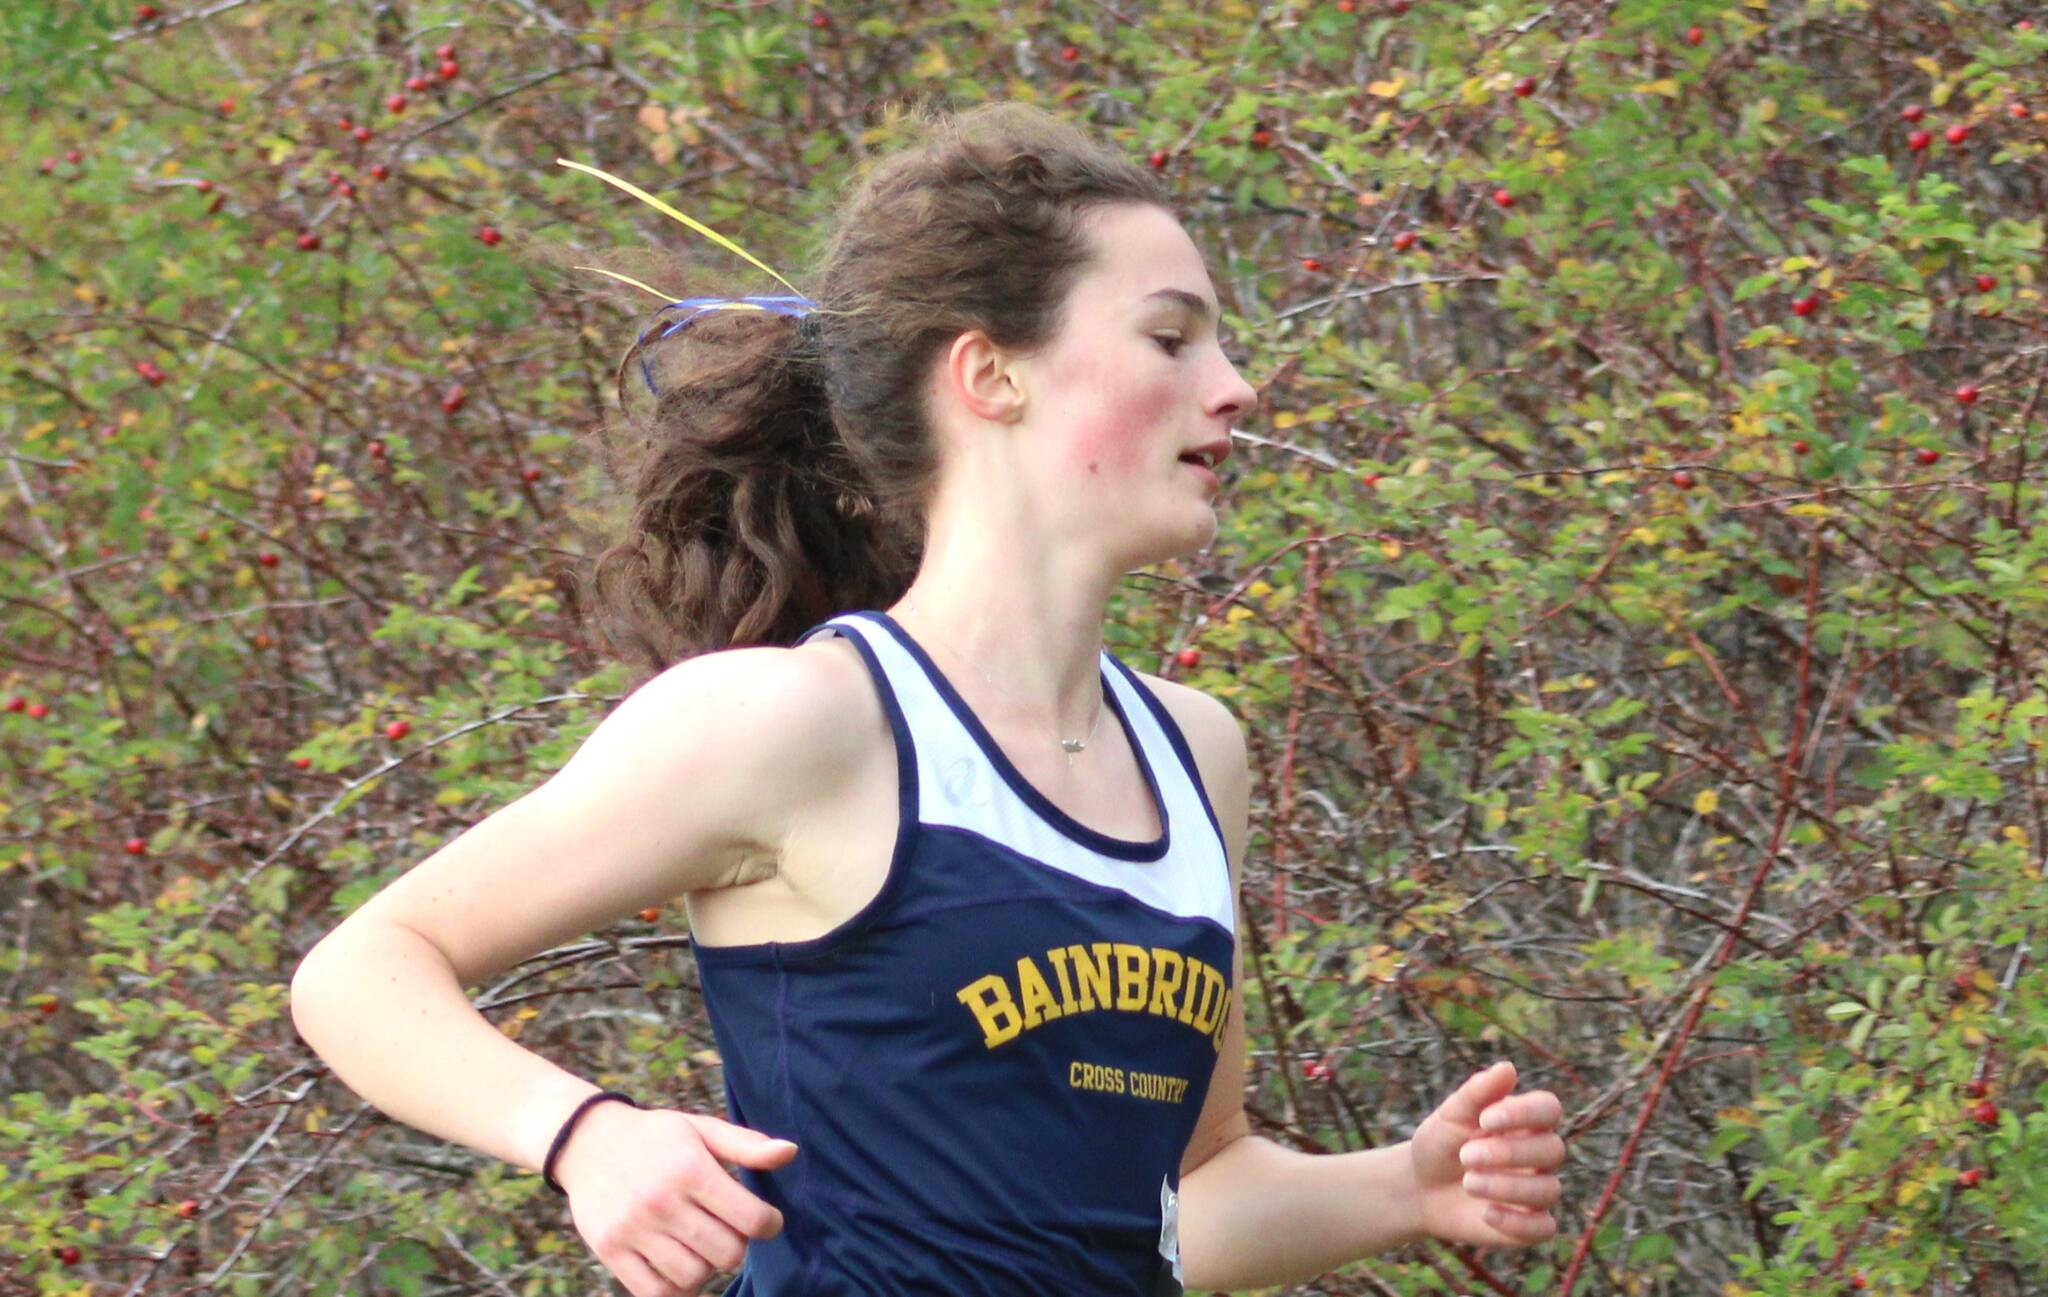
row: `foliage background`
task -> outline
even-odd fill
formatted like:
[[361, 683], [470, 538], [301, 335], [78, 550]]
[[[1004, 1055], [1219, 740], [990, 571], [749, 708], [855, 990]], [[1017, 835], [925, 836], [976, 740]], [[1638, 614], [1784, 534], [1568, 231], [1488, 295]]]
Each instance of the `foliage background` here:
[[[537, 1177], [385, 1121], [332, 1079], [291, 1030], [285, 986], [301, 952], [371, 892], [559, 766], [618, 697], [624, 675], [589, 642], [572, 581], [618, 494], [589, 442], [644, 297], [602, 298], [555, 253], [691, 237], [555, 157], [633, 178], [778, 265], [792, 263], [850, 169], [893, 141], [906, 95], [1028, 99], [1090, 124], [1171, 179], [1263, 398], [1227, 470], [1222, 537], [1200, 561], [1132, 575], [1107, 634], [1124, 659], [1226, 697], [1249, 727], [1256, 781], [1247, 899], [1252, 1114], [1268, 1138], [1325, 1151], [1403, 1139], [1456, 1080], [1499, 1055], [1563, 1098], [1571, 1153], [1557, 1240], [1526, 1251], [1404, 1248], [1286, 1293], [1773, 1293], [2034, 1294], [2048, 1288], [2043, 935], [2044, 321], [2040, 283], [2048, 33], [2018, 4], [1662, 0], [1337, 3], [732, 5], [420, 0], [314, 6], [238, 1], [0, 7], [0, 158], [8, 181], [0, 528], [1, 1268], [19, 1293], [586, 1293], [605, 1278]], [[474, 995], [503, 1031], [597, 1082], [717, 1111], [718, 1074], [678, 905], [551, 952]]]

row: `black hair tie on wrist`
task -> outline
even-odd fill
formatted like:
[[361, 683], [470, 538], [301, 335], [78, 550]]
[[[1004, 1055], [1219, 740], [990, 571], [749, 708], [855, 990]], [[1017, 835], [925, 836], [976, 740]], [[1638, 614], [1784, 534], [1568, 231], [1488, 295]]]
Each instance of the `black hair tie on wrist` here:
[[621, 1092], [607, 1090], [590, 1095], [576, 1108], [559, 1129], [544, 1159], [542, 1170], [544, 1182], [558, 1194], [566, 1197], [566, 1191], [554, 1178], [553, 1165], [566, 1142], [573, 1128], [584, 1113], [596, 1103], [605, 1100], [618, 1100], [636, 1108], [643, 1107], [635, 1099]]

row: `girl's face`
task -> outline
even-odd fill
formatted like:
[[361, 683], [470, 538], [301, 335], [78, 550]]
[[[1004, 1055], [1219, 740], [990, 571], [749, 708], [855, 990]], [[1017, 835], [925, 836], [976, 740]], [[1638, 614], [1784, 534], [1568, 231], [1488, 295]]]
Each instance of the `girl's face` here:
[[1213, 502], [1220, 488], [1212, 470], [1193, 466], [1182, 458], [1206, 446], [1211, 465], [1228, 444], [1231, 423], [1256, 407], [1258, 396], [1226, 354], [1213, 290], [1198, 250], [1172, 215], [1148, 204], [1096, 209], [1089, 230], [1097, 247], [1097, 263], [1074, 283], [1063, 329], [1043, 355], [1022, 362], [1025, 383], [1033, 396], [1016, 444], [1043, 452], [1018, 467], [1029, 472], [1038, 495], [1066, 526], [1094, 533], [1125, 570], [1198, 551], [1213, 541], [1217, 523]]

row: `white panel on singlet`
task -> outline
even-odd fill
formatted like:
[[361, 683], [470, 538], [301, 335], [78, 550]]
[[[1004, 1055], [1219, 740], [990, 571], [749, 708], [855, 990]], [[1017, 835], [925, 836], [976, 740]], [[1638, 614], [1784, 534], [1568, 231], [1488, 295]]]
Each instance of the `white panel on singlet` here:
[[[906, 633], [878, 612], [845, 613], [813, 629], [799, 643], [839, 631], [858, 638], [870, 648], [887, 676], [912, 738], [917, 772], [917, 815], [922, 824], [958, 828], [986, 837], [1052, 869], [1126, 895], [1154, 909], [1177, 916], [1207, 919], [1233, 934], [1235, 913], [1225, 849], [1193, 779], [1157, 718], [1106, 650], [1101, 653], [1100, 673], [1128, 721], [1128, 738], [1153, 774], [1163, 806], [1165, 850], [1151, 859], [1126, 859], [1088, 844], [1040, 813], [1010, 782], [1028, 785], [1006, 758], [992, 756], [949, 702]], [[1109, 840], [1131, 854], [1152, 854], [1156, 844]], [[1068, 819], [1081, 835], [1092, 832]], [[1067, 819], [1047, 801], [1050, 814]]]

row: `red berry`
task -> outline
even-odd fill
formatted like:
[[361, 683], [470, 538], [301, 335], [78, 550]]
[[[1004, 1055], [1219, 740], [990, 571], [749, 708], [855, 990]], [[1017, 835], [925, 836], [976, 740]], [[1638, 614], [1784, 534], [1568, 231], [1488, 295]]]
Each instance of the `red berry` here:
[[1921, 104], [1913, 103], [1905, 106], [1901, 111], [1902, 118], [1909, 122], [1919, 122], [1925, 116], [1925, 109]]
[[61, 1006], [57, 999], [44, 1000], [37, 1006], [45, 1017], [54, 1016], [59, 1010]]
[[16, 713], [24, 711], [28, 705], [27, 700], [22, 695], [15, 695], [8, 700], [5, 706], [5, 711]]
[[1331, 1069], [1323, 1062], [1316, 1060], [1308, 1060], [1303, 1063], [1303, 1074], [1307, 1079], [1315, 1081], [1324, 1081], [1329, 1079], [1331, 1075]]
[[1410, 7], [1407, 0], [1391, 0], [1387, 8], [1396, 16], [1404, 15]]
[[1703, 27], [1695, 25], [1688, 28], [1685, 34], [1686, 43], [1696, 46], [1703, 42], [1705, 35]]
[[1975, 285], [1980, 292], [1989, 292], [1996, 288], [1997, 282], [1997, 277], [1988, 274], [1978, 274], [1975, 278]]
[[264, 550], [259, 552], [256, 557], [260, 565], [269, 568], [274, 568], [279, 562], [279, 556], [273, 551]]
[[161, 11], [155, 5], [145, 3], [137, 6], [136, 13], [138, 22], [146, 22], [159, 16]]
[[1793, 301], [1792, 308], [1794, 314], [1803, 317], [1811, 314], [1819, 304], [1819, 298], [1816, 293]]
[[403, 112], [407, 106], [407, 101], [404, 95], [394, 93], [386, 98], [385, 105], [388, 111], [395, 114]]
[[133, 855], [143, 855], [146, 850], [146, 841], [139, 837], [132, 837], [124, 843], [124, 848], [127, 853]]
[[1513, 85], [1513, 93], [1519, 97], [1527, 97], [1533, 94], [1537, 87], [1536, 79], [1532, 76], [1524, 76]]
[[414, 74], [405, 81], [405, 88], [412, 93], [422, 93], [429, 89], [431, 84], [426, 78]]
[[455, 384], [448, 387], [441, 398], [441, 406], [445, 412], [452, 414], [459, 411], [465, 402], [466, 396], [464, 387], [460, 384]]
[[1405, 251], [1414, 245], [1417, 240], [1417, 233], [1411, 230], [1405, 230], [1396, 234], [1392, 241], [1392, 245], [1396, 251]]
[[1985, 1125], [1996, 1125], [1998, 1118], [1999, 1112], [1996, 1104], [1987, 1100], [1974, 1105], [1970, 1110], [1970, 1116], [1973, 1121]]
[[388, 166], [382, 163], [378, 163], [371, 166], [369, 172], [373, 179], [381, 181], [387, 179], [390, 174]]
[[66, 151], [64, 157], [67, 162], [76, 165], [82, 161], [82, 151], [75, 148]]
[[1063, 61], [1070, 62], [1077, 60], [1079, 56], [1079, 52], [1078, 48], [1072, 45], [1067, 45], [1062, 48], [1060, 52], [1060, 57]]
[[306, 232], [299, 235], [296, 241], [297, 245], [301, 250], [308, 251], [318, 250], [321, 246], [321, 238], [317, 233]]
[[448, 58], [440, 62], [437, 68], [437, 74], [443, 81], [455, 79], [460, 73], [459, 63], [454, 58]]
[[1371, 487], [1375, 487], [1380, 480], [1381, 476], [1378, 472], [1367, 472], [1361, 479], [1366, 486]]
[[642, 921], [651, 923], [659, 920], [661, 911], [658, 907], [645, 907], [638, 912], [638, 916]]
[[435, 58], [443, 60], [456, 58], [456, 46], [452, 43], [443, 43], [435, 48], [434, 52]]
[[2010, 116], [2016, 119], [2026, 119], [2030, 114], [2028, 107], [2022, 102], [2014, 101], [2007, 106], [2007, 111]]
[[225, 116], [233, 114], [237, 107], [237, 101], [232, 98], [224, 98], [217, 103], [217, 110], [220, 115]]
[[1155, 170], [1162, 169], [1168, 164], [1168, 153], [1164, 150], [1155, 150], [1148, 156], [1148, 163]]
[[367, 143], [373, 138], [373, 133], [368, 127], [356, 126], [351, 133], [358, 142]]
[[1673, 472], [1670, 477], [1671, 484], [1681, 490], [1691, 490], [1696, 484], [1696, 479], [1689, 471], [1681, 469]]
[[1980, 1168], [1971, 1167], [1963, 1170], [1957, 1174], [1957, 1182], [1963, 1189], [1974, 1188], [1982, 1181], [1982, 1172]]
[[198, 193], [207, 193], [212, 191], [214, 187], [214, 183], [209, 179], [202, 178], [195, 182], [194, 186]]
[[399, 719], [391, 722], [386, 728], [385, 732], [388, 738], [395, 740], [401, 739], [409, 733], [410, 727], [408, 720]]
[[476, 238], [488, 246], [495, 246], [501, 241], [502, 235], [493, 225], [484, 225], [478, 230]]
[[1975, 404], [1980, 394], [1980, 389], [1974, 384], [1964, 384], [1954, 389], [1953, 395], [1958, 402], [1967, 405]]
[[353, 198], [355, 194], [355, 188], [351, 182], [345, 180], [338, 183], [334, 191], [344, 198]]
[[292, 763], [295, 768], [302, 770], [309, 768], [311, 764], [311, 759], [307, 757], [302, 756], [294, 759]]
[[374, 439], [368, 443], [367, 451], [374, 458], [382, 458], [385, 453], [385, 443], [380, 439]]
[[2031, 19], [2022, 19], [2014, 24], [2016, 30], [2032, 30], [2034, 25]]
[[1930, 448], [1921, 448], [1915, 455], [1917, 462], [1923, 465], [1931, 465], [1937, 462], [1940, 457], [1939, 451]]
[[1907, 140], [1909, 149], [1915, 151], [1925, 150], [1932, 142], [1932, 134], [1924, 130], [1917, 130], [1910, 133]]
[[1192, 647], [1181, 649], [1175, 656], [1175, 660], [1178, 665], [1184, 668], [1194, 668], [1199, 664], [1201, 656], [1200, 649]]
[[1966, 124], [1959, 123], [1949, 126], [1944, 134], [1948, 142], [1953, 145], [1960, 145], [1968, 136], [1970, 128]]
[[1983, 1099], [1988, 1093], [1989, 1086], [1987, 1082], [1981, 1079], [1973, 1079], [1965, 1085], [1965, 1091], [1967, 1096], [1974, 1099]]
[[1867, 1279], [1863, 1273], [1859, 1272], [1852, 1276], [1850, 1283], [1851, 1289], [1862, 1290], [1867, 1289], [1868, 1285]]
[[521, 475], [523, 480], [530, 483], [538, 481], [542, 476], [542, 470], [537, 467], [528, 467], [523, 470]]
[[349, 117], [345, 117], [338, 118], [335, 124], [336, 129], [345, 132], [350, 131], [353, 127], [353, 122]]
[[1322, 270], [1322, 263], [1316, 258], [1310, 257], [1302, 259], [1301, 263], [1302, 267], [1305, 271], [1314, 272]]
[[824, 29], [830, 26], [830, 18], [825, 14], [821, 12], [813, 14], [809, 21], [812, 26], [817, 29]]
[[1809, 443], [1802, 439], [1798, 439], [1791, 442], [1791, 449], [1797, 455], [1803, 455], [1809, 452], [1810, 448]]
[[196, 1199], [186, 1199], [177, 1204], [176, 1211], [180, 1217], [189, 1219], [197, 1214], [199, 1204]]
[[82, 1255], [80, 1249], [74, 1245], [64, 1245], [56, 1250], [56, 1256], [64, 1266], [71, 1266], [77, 1264], [80, 1260]]
[[41, 702], [34, 702], [27, 707], [26, 714], [33, 719], [41, 719], [47, 715], [49, 710], [48, 705]]
[[1253, 145], [1259, 148], [1269, 147], [1272, 139], [1270, 131], [1263, 127], [1255, 130], [1250, 138]]
[[1516, 201], [1513, 194], [1505, 188], [1497, 188], [1492, 195], [1492, 201], [1501, 208], [1512, 208]]

